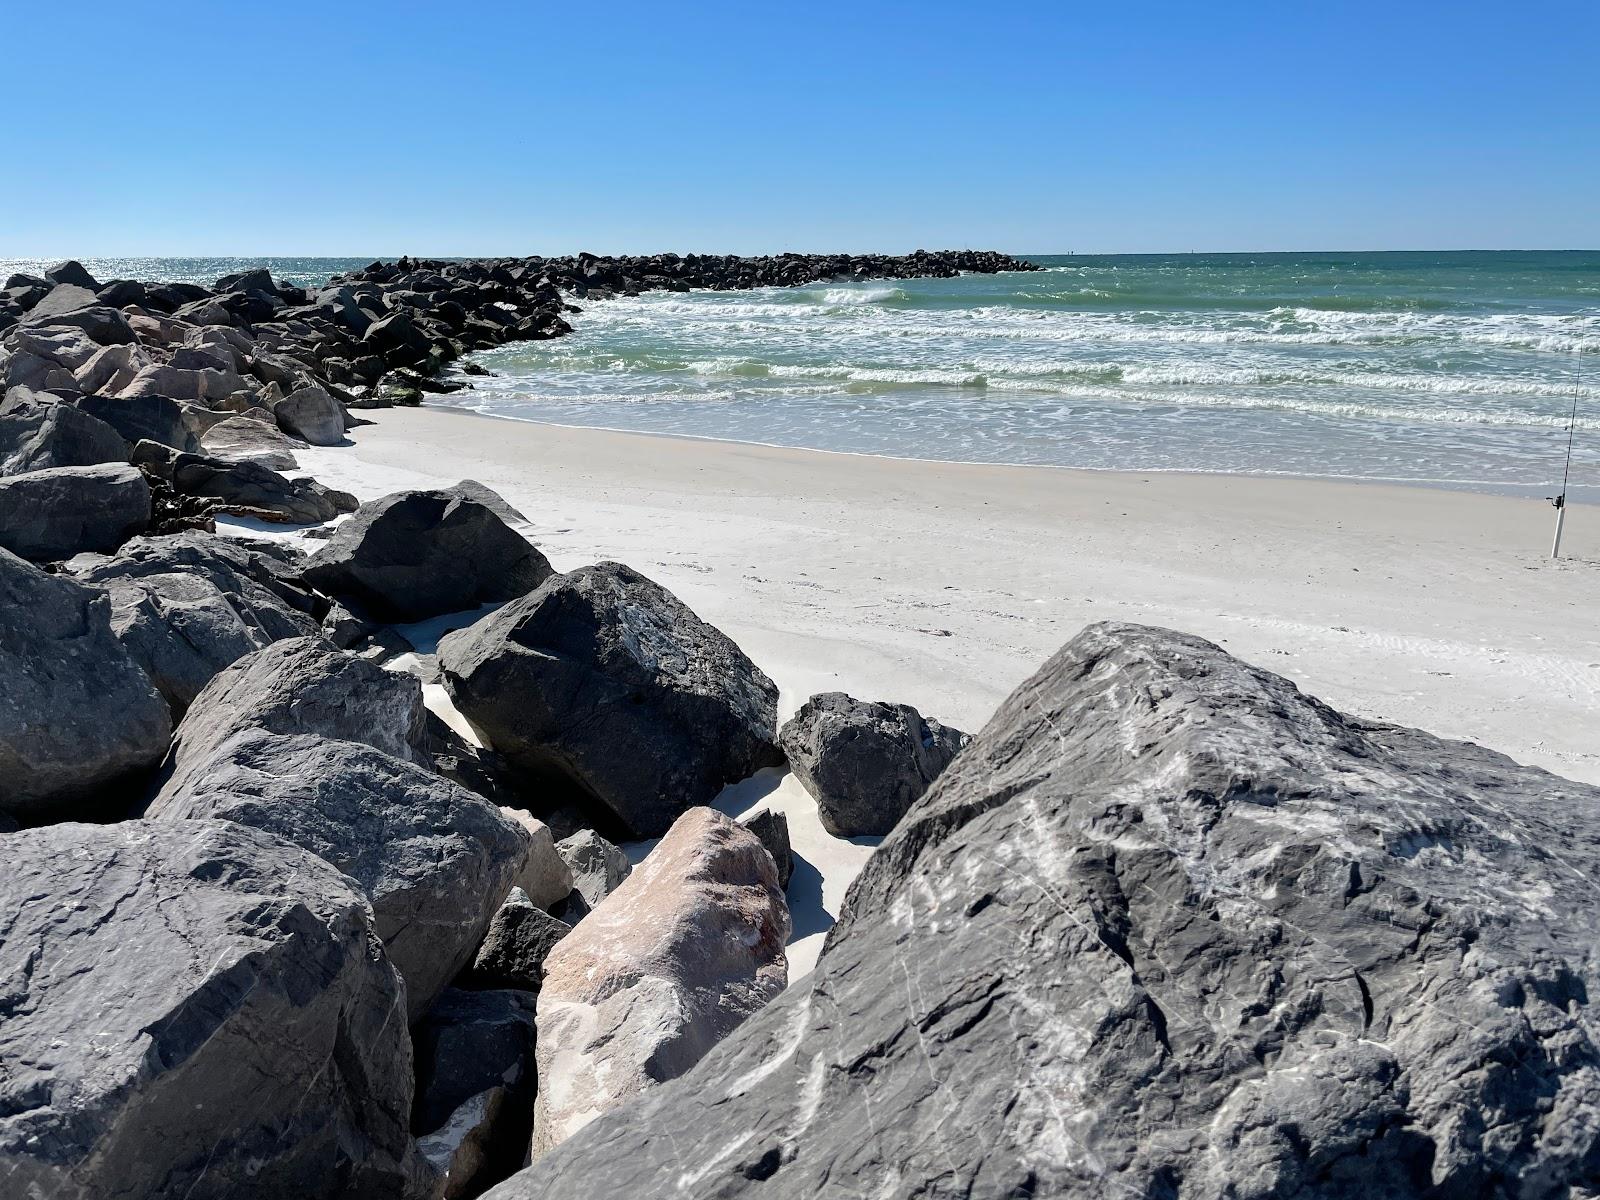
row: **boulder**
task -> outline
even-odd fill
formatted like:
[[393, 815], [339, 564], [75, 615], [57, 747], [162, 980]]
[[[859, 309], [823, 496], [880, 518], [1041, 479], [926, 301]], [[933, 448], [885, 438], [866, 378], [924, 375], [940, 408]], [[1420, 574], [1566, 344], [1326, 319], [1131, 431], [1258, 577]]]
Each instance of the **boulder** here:
[[724, 634], [704, 622], [665, 589], [622, 564], [603, 563], [550, 578], [535, 591], [441, 641], [439, 655], [445, 683], [455, 705], [521, 772], [575, 783], [606, 815], [634, 837], [659, 836], [686, 808], [712, 800], [722, 787], [780, 759], [774, 744], [777, 688]]
[[208, 499], [212, 510], [293, 524], [322, 522], [355, 508], [355, 498], [308, 479], [291, 479], [256, 461], [228, 461], [204, 455], [181, 453], [153, 441], [139, 442], [131, 456], [136, 466], [170, 483], [177, 494]]
[[99, 291], [102, 286], [77, 260], [66, 260], [46, 270], [44, 278], [54, 284], [68, 284], [94, 292]]
[[632, 864], [625, 852], [592, 829], [582, 829], [555, 843], [556, 852], [569, 870], [571, 885], [563, 904], [551, 908], [569, 924], [574, 923], [589, 912], [620, 885], [632, 872]]
[[210, 368], [190, 369], [161, 364], [143, 368], [120, 394], [133, 396], [150, 394], [166, 396], [173, 399], [205, 403], [216, 403], [247, 392], [251, 389], [244, 379], [235, 372]]
[[72, 287], [58, 287], [28, 315], [25, 326], [29, 329], [47, 329], [53, 332], [65, 328], [80, 330], [96, 345], [106, 346], [135, 342], [135, 333], [125, 315], [116, 309], [102, 304], [83, 305], [77, 302], [83, 293]]
[[272, 408], [273, 414], [280, 428], [286, 433], [314, 445], [325, 446], [340, 445], [344, 440], [344, 413], [337, 401], [321, 386], [311, 385], [292, 392]]
[[415, 621], [526, 595], [553, 574], [544, 556], [485, 505], [449, 489], [399, 492], [362, 505], [311, 558], [306, 577], [323, 591], [360, 600], [380, 616], [402, 621]]
[[115, 557], [70, 565], [77, 579], [101, 587], [111, 598], [111, 630], [164, 696], [176, 717], [180, 717], [208, 682], [223, 668], [276, 640], [316, 635], [315, 598], [295, 584], [291, 568], [232, 539], [195, 531], [160, 537], [133, 539]]
[[839, 837], [884, 835], [888, 833], [969, 740], [969, 735], [926, 718], [909, 705], [859, 701], [841, 692], [815, 694], [780, 731], [779, 742], [797, 779], [817, 801], [820, 819], [827, 832]]
[[128, 445], [112, 427], [69, 404], [34, 394], [25, 389], [10, 389], [0, 407], [0, 477], [42, 469], [128, 462]]
[[527, 857], [528, 833], [486, 801], [419, 766], [366, 745], [308, 734], [282, 735], [249, 728], [225, 739], [202, 761], [191, 760], [182, 786], [165, 788], [148, 813], [155, 819], [221, 818], [273, 833], [321, 857], [355, 880], [372, 903], [377, 933], [406, 986], [407, 1010], [415, 1021], [471, 959]]
[[[76, 384], [86, 394], [103, 393], [108, 396], [114, 395], [129, 386], [140, 370], [151, 364], [148, 353], [137, 344], [119, 344], [100, 347], [80, 365], [73, 368]], [[160, 399], [169, 404], [175, 403], [164, 397], [153, 397], [149, 399]]]
[[[785, 946], [790, 929], [788, 910], [769, 855], [750, 831], [715, 810], [696, 807], [682, 815], [636, 871], [548, 954], [538, 1001], [538, 1091], [532, 1155], [536, 1158], [560, 1144], [605, 1111], [690, 1069], [709, 1049], [782, 991], [788, 982]], [[620, 1194], [601, 1187], [594, 1195]]]
[[298, 466], [295, 451], [304, 446], [304, 442], [289, 437], [263, 414], [239, 413], [211, 426], [201, 437], [201, 449], [208, 456], [230, 462], [251, 462], [275, 471], [295, 470]]
[[461, 977], [461, 986], [472, 988], [511, 988], [537, 994], [542, 985], [544, 963], [552, 948], [571, 931], [571, 926], [536, 906], [520, 888], [516, 888], [495, 914], [469, 968]]
[[64, 824], [7, 836], [0, 882], [0, 978], [5, 981], [5, 1019], [0, 1028], [0, 1176], [6, 1196], [78, 1200], [179, 1196], [195, 1200], [277, 1200], [384, 1196], [422, 1200], [430, 1181], [409, 1137], [413, 1055], [401, 1011], [403, 989], [377, 944], [366, 899], [331, 866], [277, 838], [221, 820], [177, 824], [131, 821], [109, 826]]
[[28, 320], [33, 321], [57, 317], [94, 306], [99, 302], [93, 290], [65, 283], [57, 285], [29, 309]]
[[419, 363], [428, 357], [432, 349], [431, 340], [403, 313], [396, 313], [369, 324], [362, 336], [363, 342], [371, 351], [380, 355], [392, 366], [409, 366]]
[[1557, 778], [1476, 746], [1341, 714], [1201, 639], [1141, 626], [1099, 625], [1082, 632], [1017, 691], [865, 864], [811, 977], [715, 1049], [692, 1073], [596, 1123], [546, 1160], [491, 1193], [493, 1200], [557, 1200], [613, 1194], [791, 1198], [831, 1195], [1318, 1197], [1573, 1196], [1594, 1190], [1599, 1142], [1600, 1054], [1588, 1006], [1600, 983], [1594, 950], [1600, 922], [1587, 882], [1600, 873], [1600, 789]]
[[166, 751], [171, 727], [167, 705], [110, 631], [108, 599], [94, 589], [45, 572], [0, 549], [0, 811], [31, 822], [63, 819], [81, 804], [139, 772], [155, 767]]
[[198, 452], [201, 442], [192, 431], [179, 404], [165, 397], [153, 396], [126, 398], [86, 395], [75, 402], [77, 408], [110, 426], [130, 446], [136, 446], [141, 441], [148, 440], [186, 452]]
[[414, 1121], [420, 1151], [443, 1180], [442, 1200], [476, 1194], [482, 1187], [505, 1177], [522, 1164], [529, 1141], [535, 1080], [534, 1049], [536, 1028], [533, 998], [517, 991], [472, 991], [447, 990], [414, 1031], [418, 1085]]
[[762, 808], [744, 819], [743, 824], [754, 833], [773, 858], [781, 887], [787, 888], [793, 872], [793, 856], [787, 819], [784, 813], [771, 808]]
[[86, 551], [111, 552], [151, 522], [151, 492], [141, 471], [124, 463], [49, 468], [0, 478], [0, 547], [35, 561], [58, 561]]
[[[83, 330], [71, 325], [24, 325], [11, 334], [8, 340], [16, 350], [35, 355], [75, 374], [110, 347], [101, 347]], [[129, 347], [118, 347], [124, 353], [129, 352]]]
[[425, 715], [420, 684], [410, 675], [390, 671], [338, 650], [319, 637], [283, 639], [243, 657], [218, 673], [196, 698], [174, 735], [164, 784], [156, 803], [181, 795], [203, 781], [207, 762], [237, 733], [254, 728], [285, 736], [306, 733], [331, 739], [361, 742], [392, 756], [427, 766], [426, 756], [416, 749], [425, 735]]
[[523, 827], [529, 835], [528, 861], [514, 882], [534, 905], [547, 910], [565, 899], [573, 889], [574, 881], [572, 870], [566, 858], [557, 848], [551, 828], [522, 809], [502, 806], [503, 814]]

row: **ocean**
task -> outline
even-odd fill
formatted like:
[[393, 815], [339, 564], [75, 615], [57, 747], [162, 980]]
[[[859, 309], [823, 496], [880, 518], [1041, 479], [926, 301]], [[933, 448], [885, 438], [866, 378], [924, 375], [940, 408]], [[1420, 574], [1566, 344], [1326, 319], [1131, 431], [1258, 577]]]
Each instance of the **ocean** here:
[[[1573, 497], [1600, 499], [1600, 252], [1508, 252], [1122, 255], [1031, 256], [1046, 272], [719, 293], [658, 293], [586, 304], [567, 339], [502, 347], [476, 356], [496, 376], [473, 379], [474, 391], [429, 400], [520, 419], [871, 454], [971, 462], [1352, 478], [1543, 495], [1561, 478], [1574, 396], [1579, 406], [1573, 457]], [[371, 259], [85, 261], [97, 275], [204, 279], [262, 262], [296, 282], [313, 283]]]

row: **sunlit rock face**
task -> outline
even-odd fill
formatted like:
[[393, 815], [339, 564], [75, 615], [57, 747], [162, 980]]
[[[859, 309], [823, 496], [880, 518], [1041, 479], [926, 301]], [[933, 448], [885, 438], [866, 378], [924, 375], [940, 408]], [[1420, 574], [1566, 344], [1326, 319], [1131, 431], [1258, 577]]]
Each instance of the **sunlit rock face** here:
[[788, 992], [679, 1079], [594, 1124], [491, 1195], [497, 1200], [561, 1200], [598, 1195], [813, 1197], [850, 1196], [1562, 1196], [1591, 1191], [1600, 1170], [1600, 1065], [1586, 1004], [1595, 992], [1600, 789], [1568, 782], [1474, 746], [1345, 716], [1197, 638], [1135, 625], [1098, 625], [1085, 630], [1022, 686], [888, 838], [855, 884], [808, 987]]

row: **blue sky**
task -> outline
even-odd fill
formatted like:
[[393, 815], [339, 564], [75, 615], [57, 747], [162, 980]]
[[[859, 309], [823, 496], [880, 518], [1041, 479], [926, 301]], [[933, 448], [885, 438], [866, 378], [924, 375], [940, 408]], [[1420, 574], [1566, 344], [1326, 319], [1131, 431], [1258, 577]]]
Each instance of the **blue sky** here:
[[68, 6], [4, 1], [3, 32], [12, 66], [0, 141], [0, 257], [72, 254], [496, 254], [666, 249], [740, 252], [984, 245], [1017, 252], [1600, 246], [1600, 2], [1475, 2], [1045, 2], [571, 3], [76, 3]]

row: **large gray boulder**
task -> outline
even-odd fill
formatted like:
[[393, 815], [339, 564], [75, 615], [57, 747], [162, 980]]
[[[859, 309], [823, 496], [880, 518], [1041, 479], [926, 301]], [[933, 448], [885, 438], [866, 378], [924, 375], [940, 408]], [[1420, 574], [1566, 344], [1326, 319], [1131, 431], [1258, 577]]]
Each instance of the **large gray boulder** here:
[[330, 740], [313, 734], [279, 735], [249, 728], [223, 741], [202, 763], [186, 773], [184, 786], [164, 790], [147, 815], [163, 819], [218, 817], [274, 833], [328, 861], [357, 882], [373, 904], [376, 930], [405, 985], [410, 1018], [418, 1018], [471, 959], [528, 855], [530, 835], [490, 803], [418, 765], [355, 742]]
[[216, 675], [198, 695], [175, 733], [159, 802], [179, 796], [204, 781], [206, 766], [227, 740], [242, 731], [256, 729], [282, 735], [305, 734], [363, 743], [390, 755], [426, 766], [426, 756], [416, 748], [424, 743], [426, 722], [420, 683], [413, 675], [389, 671], [338, 649], [317, 636], [276, 641], [236, 661]]
[[538, 589], [440, 642], [439, 660], [452, 701], [503, 755], [528, 776], [556, 778], [576, 785], [629, 833], [641, 837], [660, 835], [687, 808], [708, 802], [725, 786], [779, 760], [775, 737], [777, 688], [727, 636], [701, 620], [666, 589], [620, 563], [603, 563], [549, 579]]
[[368, 903], [348, 880], [324, 862], [276, 838], [223, 820], [172, 824], [132, 821], [110, 826], [61, 825], [8, 835], [0, 881], [0, 968], [5, 1018], [0, 1024], [0, 1193], [15, 1198], [247, 1200], [423, 1198], [429, 1183], [408, 1133], [413, 1058], [402, 1010], [402, 987], [374, 938]]
[[327, 446], [343, 443], [345, 427], [343, 411], [337, 401], [322, 387], [310, 384], [291, 393], [273, 407], [273, 414], [280, 428], [290, 435], [313, 445]]
[[0, 478], [0, 547], [36, 562], [57, 561], [84, 552], [111, 552], [149, 525], [151, 517], [151, 492], [142, 472], [126, 463], [51, 468]]
[[[532, 1153], [535, 1159], [575, 1134], [596, 1117], [640, 1093], [685, 1073], [714, 1045], [783, 990], [787, 982], [786, 942], [790, 931], [789, 912], [770, 856], [751, 831], [710, 808], [694, 808], [682, 815], [635, 872], [550, 950], [542, 965], [543, 979], [538, 1001], [538, 1092]], [[626, 1195], [599, 1186], [594, 1195]]]
[[813, 695], [780, 731], [779, 742], [797, 779], [816, 800], [821, 821], [827, 832], [839, 837], [886, 835], [960, 751], [970, 735], [923, 716], [909, 705], [859, 701], [841, 692]]
[[1199, 638], [1138, 626], [1101, 624], [1080, 634], [1017, 691], [865, 864], [810, 979], [732, 1036], [685, 1078], [596, 1123], [548, 1159], [491, 1194], [495, 1200], [684, 1194], [776, 1200], [827, 1195], [1302, 1197], [1568, 1197], [1593, 1194], [1600, 1171], [1600, 1052], [1588, 1006], [1600, 985], [1593, 879], [1600, 877], [1600, 790], [1554, 777], [1473, 745], [1343, 715]]
[[312, 616], [316, 598], [295, 585], [291, 567], [234, 539], [195, 531], [130, 541], [113, 557], [69, 563], [76, 578], [104, 589], [111, 599], [111, 630], [161, 692], [176, 716], [181, 716], [203, 688], [224, 667], [276, 640], [317, 635], [320, 626]]
[[71, 404], [21, 388], [12, 388], [0, 406], [0, 477], [49, 468], [128, 462], [128, 445], [115, 429]]
[[415, 621], [526, 595], [553, 574], [544, 556], [485, 504], [450, 489], [399, 492], [362, 505], [311, 558], [306, 577], [324, 592], [358, 599], [383, 618]]
[[155, 766], [166, 752], [171, 726], [166, 703], [110, 631], [108, 599], [94, 589], [45, 572], [0, 549], [0, 810], [31, 822], [65, 819], [102, 792], [114, 791], [126, 777]]

